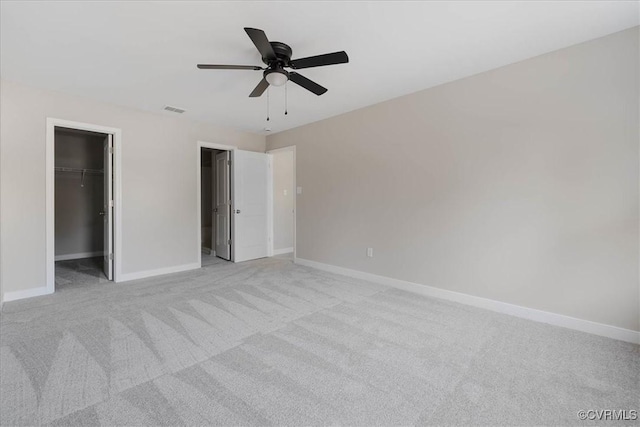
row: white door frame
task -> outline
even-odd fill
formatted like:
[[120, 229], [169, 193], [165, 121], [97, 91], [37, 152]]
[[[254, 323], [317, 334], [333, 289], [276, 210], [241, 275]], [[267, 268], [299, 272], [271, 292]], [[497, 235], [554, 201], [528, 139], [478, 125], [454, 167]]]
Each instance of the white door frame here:
[[273, 190], [273, 158], [272, 154], [282, 152], [291, 151], [293, 154], [293, 204], [294, 208], [293, 225], [293, 251], [294, 261], [297, 257], [297, 193], [296, 170], [296, 145], [266, 151], [269, 156], [269, 168], [270, 172], [268, 182], [268, 205], [269, 212], [268, 223], [269, 236], [268, 255], [273, 257], [274, 251], [274, 232], [273, 199], [274, 195]]
[[46, 214], [46, 285], [47, 293], [53, 293], [55, 289], [55, 156], [55, 127], [61, 127], [107, 134], [111, 134], [113, 138], [114, 154], [113, 162], [114, 198], [114, 282], [118, 282], [122, 275], [122, 160], [121, 152], [122, 142], [122, 131], [118, 128], [109, 127], [48, 117], [46, 121]]
[[[199, 268], [202, 268], [202, 236], [201, 223], [202, 219], [201, 208], [202, 202], [201, 197], [201, 158], [202, 148], [206, 148], [218, 150], [229, 151], [231, 159], [233, 160], [234, 154], [237, 149], [237, 146], [228, 145], [217, 143], [202, 141], [197, 141], [196, 171], [197, 171], [196, 187], [197, 195], [197, 255]], [[233, 191], [234, 187], [233, 176], [233, 161], [230, 168], [230, 196], [232, 200], [230, 222], [232, 246], [230, 256], [231, 254], [231, 261], [234, 261], [235, 224], [233, 211], [235, 203], [233, 199]]]

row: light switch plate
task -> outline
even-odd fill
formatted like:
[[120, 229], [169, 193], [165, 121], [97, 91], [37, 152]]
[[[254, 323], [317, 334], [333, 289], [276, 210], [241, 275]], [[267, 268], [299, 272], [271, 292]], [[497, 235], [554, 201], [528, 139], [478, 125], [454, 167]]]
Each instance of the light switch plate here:
[[298, 186], [297, 189], [297, 194], [302, 194], [302, 187]]

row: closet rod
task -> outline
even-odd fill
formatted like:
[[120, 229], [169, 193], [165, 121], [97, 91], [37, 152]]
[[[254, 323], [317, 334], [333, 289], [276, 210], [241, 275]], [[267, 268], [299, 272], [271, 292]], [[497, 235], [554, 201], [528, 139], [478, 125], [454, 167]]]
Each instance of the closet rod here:
[[56, 167], [54, 168], [56, 172], [60, 172], [81, 173], [87, 173], [104, 174], [103, 170], [91, 169], [74, 168], [60, 167]]

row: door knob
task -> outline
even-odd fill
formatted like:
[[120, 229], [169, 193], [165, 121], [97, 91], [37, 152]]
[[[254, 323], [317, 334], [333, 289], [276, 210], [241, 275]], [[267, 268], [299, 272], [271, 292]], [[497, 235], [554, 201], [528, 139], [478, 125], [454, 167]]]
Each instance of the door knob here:
[[239, 208], [237, 211], [236, 209], [236, 214], [240, 214], [241, 212], [241, 211]]
[[98, 213], [100, 214], [99, 215], [103, 216], [106, 214], [104, 213], [106, 212], [102, 211]]

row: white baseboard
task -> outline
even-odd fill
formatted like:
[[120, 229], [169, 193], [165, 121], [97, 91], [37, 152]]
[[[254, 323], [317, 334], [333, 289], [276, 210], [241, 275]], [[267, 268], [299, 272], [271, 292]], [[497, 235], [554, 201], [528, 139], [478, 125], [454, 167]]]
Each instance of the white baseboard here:
[[196, 262], [197, 263], [193, 263], [175, 266], [152, 270], [143, 271], [131, 273], [125, 273], [120, 276], [117, 282], [123, 282], [140, 279], [156, 276], [180, 272], [196, 269], [200, 268], [200, 264]]
[[288, 248], [273, 250], [273, 254], [274, 256], [279, 255], [291, 253], [295, 250], [293, 249], [295, 248], [292, 247]]
[[22, 299], [40, 296], [51, 294], [54, 292], [49, 290], [48, 290], [46, 286], [44, 287], [32, 288], [27, 290], [8, 292], [4, 293], [3, 304], [5, 302], [14, 301]]
[[[186, 271], [200, 268], [199, 263], [193, 263], [159, 269], [123, 274], [119, 277], [118, 282], [123, 282], [140, 279], [156, 276], [174, 273]], [[51, 294], [54, 292], [49, 290], [45, 287], [41, 287], [39, 288], [34, 288], [21, 291], [7, 292], [4, 295], [2, 303], [12, 301], [33, 297]]]
[[78, 259], [89, 258], [93, 257], [104, 256], [104, 251], [97, 251], [95, 252], [87, 252], [71, 254], [61, 255], [56, 255], [55, 257], [55, 261], [61, 261]]
[[422, 295], [456, 302], [522, 318], [606, 337], [636, 344], [640, 344], [640, 332], [563, 315], [530, 308], [443, 289], [387, 277], [304, 259], [297, 258], [293, 261], [297, 264], [368, 281], [400, 289]]

